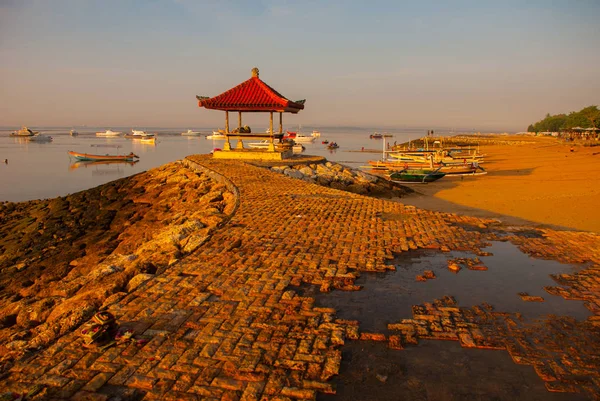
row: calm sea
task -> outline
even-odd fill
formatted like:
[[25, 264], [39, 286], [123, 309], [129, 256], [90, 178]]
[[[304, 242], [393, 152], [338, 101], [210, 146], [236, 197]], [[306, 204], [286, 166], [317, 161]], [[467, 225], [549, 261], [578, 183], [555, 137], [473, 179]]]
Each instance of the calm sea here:
[[[212, 149], [222, 147], [223, 142], [205, 139], [213, 129], [200, 129], [205, 135], [198, 137], [181, 136], [181, 132], [188, 129], [164, 128], [146, 130], [158, 135], [156, 144], [148, 144], [122, 137], [114, 138], [97, 137], [94, 132], [103, 132], [107, 128], [93, 127], [78, 129], [79, 135], [75, 137], [69, 135], [69, 128], [30, 127], [52, 137], [54, 141], [46, 143], [30, 142], [23, 138], [9, 137], [13, 129], [0, 130], [0, 201], [10, 201], [14, 202], [62, 196], [90, 188], [184, 158], [188, 155], [210, 153]], [[307, 136], [314, 129], [321, 131], [321, 137], [316, 139], [314, 143], [306, 144], [305, 154], [324, 156], [329, 160], [355, 167], [359, 167], [369, 160], [380, 159], [384, 141], [380, 139], [370, 139], [369, 135], [376, 131], [363, 128], [317, 128], [308, 127], [301, 130]], [[125, 154], [132, 152], [141, 157], [136, 164], [119, 163], [107, 164], [77, 163], [68, 156], [70, 150], [84, 153], [99, 154]], [[387, 130], [392, 137], [386, 138], [386, 143], [402, 142], [423, 137], [428, 130]], [[322, 141], [327, 140], [337, 142], [340, 148], [336, 150], [328, 150]], [[116, 131], [130, 132], [130, 128], [124, 129], [112, 128]]]

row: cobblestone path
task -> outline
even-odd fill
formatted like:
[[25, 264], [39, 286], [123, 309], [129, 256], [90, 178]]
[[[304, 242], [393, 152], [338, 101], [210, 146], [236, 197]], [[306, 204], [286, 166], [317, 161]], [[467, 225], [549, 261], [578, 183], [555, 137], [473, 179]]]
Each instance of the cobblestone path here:
[[[395, 253], [421, 248], [470, 251], [476, 254], [498, 235], [489, 229], [495, 221], [426, 211], [383, 200], [356, 195], [307, 183], [239, 162], [214, 160], [206, 156], [188, 157], [188, 165], [214, 172], [239, 192], [239, 205], [228, 223], [197, 251], [107, 308], [122, 326], [129, 327], [151, 339], [146, 345], [118, 345], [104, 350], [84, 349], [77, 332], [65, 336], [52, 346], [16, 364], [0, 386], [1, 391], [23, 392], [36, 383], [46, 386], [39, 396], [48, 399], [100, 400], [118, 399], [293, 400], [315, 399], [318, 392], [335, 393], [334, 377], [339, 370], [344, 341], [387, 341], [392, 349], [401, 349], [422, 338], [456, 340], [464, 346], [508, 350], [517, 363], [532, 364], [550, 391], [581, 391], [593, 396], [599, 393], [600, 348], [599, 344], [600, 290], [600, 238], [594, 234], [545, 230], [534, 239], [508, 232], [505, 237], [529, 253], [571, 263], [588, 263], [590, 267], [577, 275], [556, 278], [563, 285], [547, 289], [556, 295], [584, 300], [594, 315], [584, 323], [557, 318], [546, 324], [555, 332], [540, 339], [532, 328], [519, 330], [518, 318], [483, 308], [473, 310], [459, 307], [449, 298], [413, 308], [414, 316], [388, 328], [397, 334], [362, 333], [359, 322], [338, 320], [333, 309], [314, 307], [312, 298], [298, 296], [293, 288], [303, 283], [319, 286], [321, 291], [356, 290], [355, 279], [361, 271], [383, 271], [393, 269], [388, 263]], [[572, 337], [571, 349], [562, 349], [556, 338]]]

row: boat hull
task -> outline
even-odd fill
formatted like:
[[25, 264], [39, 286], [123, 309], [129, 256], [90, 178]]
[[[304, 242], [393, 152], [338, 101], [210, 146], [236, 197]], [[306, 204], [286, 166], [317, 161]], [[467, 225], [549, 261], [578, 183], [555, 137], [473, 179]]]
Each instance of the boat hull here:
[[444, 177], [447, 174], [436, 170], [403, 170], [390, 174], [390, 179], [394, 181], [407, 182], [423, 183], [427, 183], [435, 181]]

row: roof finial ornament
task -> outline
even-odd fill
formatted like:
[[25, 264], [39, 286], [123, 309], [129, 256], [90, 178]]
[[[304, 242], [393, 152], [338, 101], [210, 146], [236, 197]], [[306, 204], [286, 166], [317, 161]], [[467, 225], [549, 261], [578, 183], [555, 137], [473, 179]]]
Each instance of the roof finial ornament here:
[[257, 77], [258, 79], [259, 75], [259, 69], [256, 67], [255, 67], [251, 70], [252, 74], [252, 77]]

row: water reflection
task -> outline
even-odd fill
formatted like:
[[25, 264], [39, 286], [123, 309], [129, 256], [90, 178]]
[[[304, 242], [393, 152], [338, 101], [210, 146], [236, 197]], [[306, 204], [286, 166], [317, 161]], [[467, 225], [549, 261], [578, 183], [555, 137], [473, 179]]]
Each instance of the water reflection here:
[[118, 170], [119, 165], [127, 165], [132, 166], [136, 163], [138, 163], [138, 160], [132, 161], [128, 161], [112, 160], [110, 161], [78, 161], [70, 164], [69, 170], [74, 170], [80, 168], [87, 168], [92, 167], [105, 166], [116, 165]]
[[[324, 294], [318, 292], [318, 287], [311, 286], [300, 289], [301, 293], [314, 297], [320, 306], [332, 307], [338, 310], [338, 317], [345, 319], [359, 320], [362, 331], [386, 332], [388, 324], [412, 317], [412, 305], [418, 305], [440, 299], [446, 295], [454, 295], [460, 307], [470, 307], [484, 303], [490, 303], [497, 311], [508, 312], [519, 312], [527, 320], [540, 318], [552, 314], [574, 317], [579, 320], [585, 320], [590, 314], [581, 301], [569, 300], [546, 293], [543, 287], [556, 285], [549, 274], [572, 273], [581, 268], [549, 260], [533, 259], [508, 242], [494, 242], [490, 248], [485, 248], [493, 255], [480, 258], [488, 270], [482, 271], [463, 269], [457, 274], [448, 270], [447, 263], [448, 258], [465, 257], [474, 257], [473, 253], [453, 252], [449, 254], [428, 251], [424, 252], [415, 251], [404, 254], [396, 260], [396, 271], [384, 273], [362, 273], [356, 284], [364, 286], [362, 290], [354, 292], [336, 291]], [[524, 302], [518, 295], [519, 291], [544, 298], [545, 302]], [[435, 272], [436, 278], [425, 282], [416, 281], [415, 276], [421, 274], [426, 270]]]

